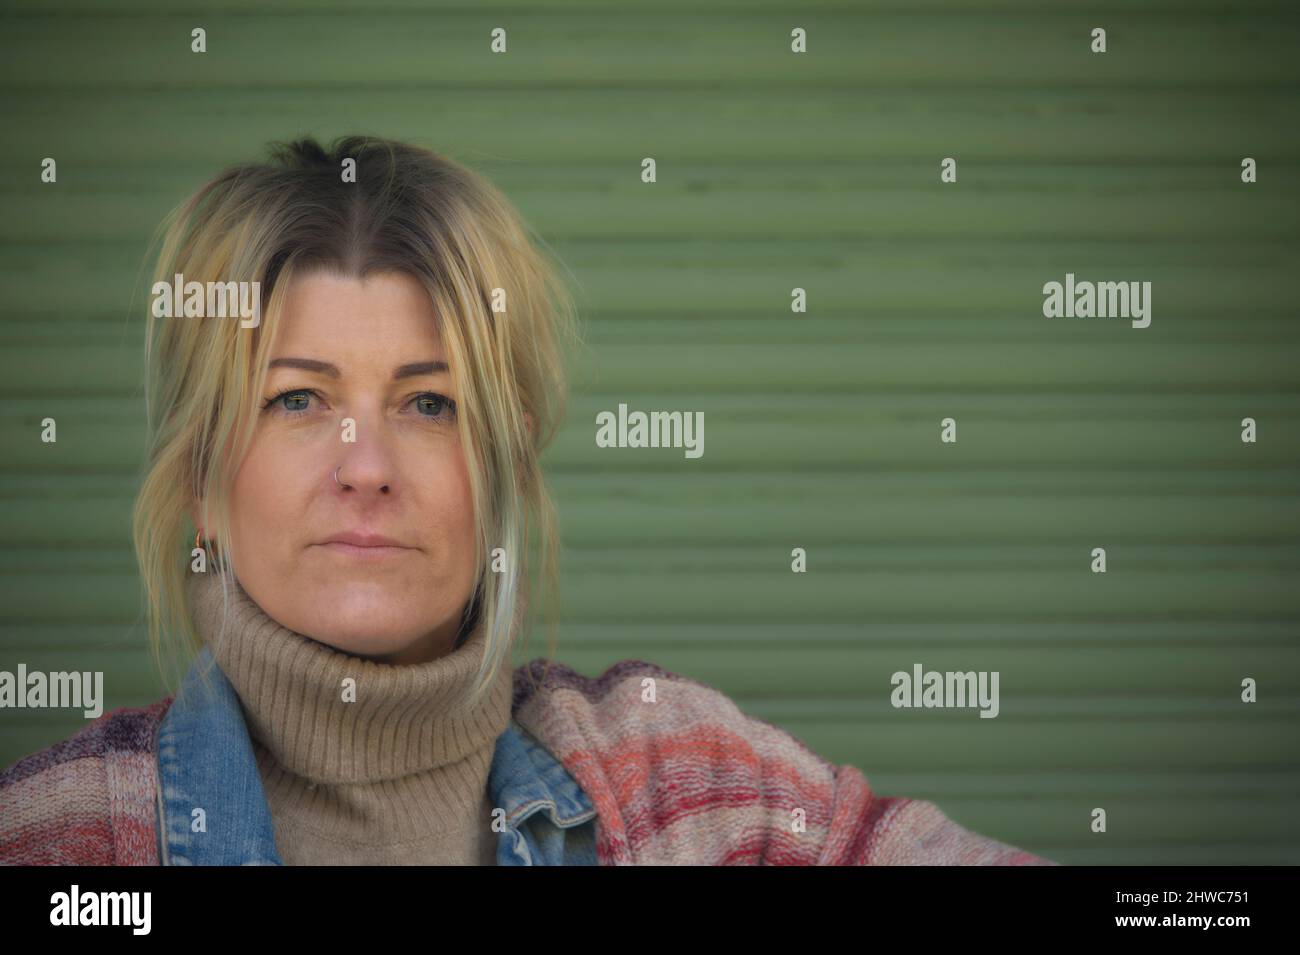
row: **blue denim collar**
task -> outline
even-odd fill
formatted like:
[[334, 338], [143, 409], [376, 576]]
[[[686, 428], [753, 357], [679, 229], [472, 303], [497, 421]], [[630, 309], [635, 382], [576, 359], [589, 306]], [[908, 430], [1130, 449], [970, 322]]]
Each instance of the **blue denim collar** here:
[[[164, 865], [281, 865], [271, 818], [239, 699], [206, 647], [202, 647], [159, 727], [156, 745], [158, 768], [159, 862]], [[541, 811], [552, 826], [565, 830], [596, 818], [594, 804], [562, 765], [512, 719], [497, 741], [489, 773], [488, 790], [494, 807], [504, 808], [506, 825], [512, 838], [502, 838], [498, 853], [499, 864], [531, 864], [531, 853], [520, 848], [525, 841], [519, 830], [524, 821]]]

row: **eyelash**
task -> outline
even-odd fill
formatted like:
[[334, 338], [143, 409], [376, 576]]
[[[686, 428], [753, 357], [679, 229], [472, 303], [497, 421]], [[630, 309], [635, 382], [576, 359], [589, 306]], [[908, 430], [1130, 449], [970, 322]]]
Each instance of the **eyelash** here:
[[[291, 410], [286, 408], [272, 408], [276, 403], [289, 396], [302, 395], [311, 395], [319, 399], [321, 395], [314, 389], [306, 389], [298, 388], [283, 391], [266, 401], [262, 406], [263, 412], [269, 410], [289, 416], [296, 416], [302, 414], [306, 409]], [[448, 417], [452, 418], [456, 416], [456, 402], [444, 395], [433, 392], [426, 392], [415, 396], [412, 400], [416, 401], [427, 398], [437, 399], [443, 403], [443, 410], [449, 412]], [[436, 421], [444, 416], [440, 415], [418, 415]]]

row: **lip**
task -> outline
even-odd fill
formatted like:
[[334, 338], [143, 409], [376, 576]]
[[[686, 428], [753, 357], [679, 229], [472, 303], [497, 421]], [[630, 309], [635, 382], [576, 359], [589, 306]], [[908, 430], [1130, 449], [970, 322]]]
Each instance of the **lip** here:
[[415, 549], [400, 544], [396, 541], [383, 535], [358, 532], [348, 532], [335, 535], [318, 545], [328, 551], [356, 558], [372, 560], [390, 558], [408, 553]]
[[340, 533], [333, 535], [324, 542], [325, 544], [338, 543], [352, 545], [358, 547], [394, 547], [409, 550], [397, 540], [378, 534], [357, 531]]

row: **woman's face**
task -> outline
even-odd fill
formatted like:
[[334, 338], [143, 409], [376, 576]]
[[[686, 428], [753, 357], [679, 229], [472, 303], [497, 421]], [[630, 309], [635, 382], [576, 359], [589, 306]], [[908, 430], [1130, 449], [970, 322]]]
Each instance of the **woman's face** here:
[[254, 441], [236, 476], [231, 511], [233, 546], [228, 541], [239, 583], [268, 615], [284, 626], [343, 651], [389, 663], [418, 663], [451, 653], [474, 582], [474, 519], [468, 473], [456, 425], [453, 387], [432, 304], [422, 285], [405, 273], [372, 274], [364, 281], [320, 271], [297, 277], [288, 289], [282, 323], [256, 412], [259, 416]]

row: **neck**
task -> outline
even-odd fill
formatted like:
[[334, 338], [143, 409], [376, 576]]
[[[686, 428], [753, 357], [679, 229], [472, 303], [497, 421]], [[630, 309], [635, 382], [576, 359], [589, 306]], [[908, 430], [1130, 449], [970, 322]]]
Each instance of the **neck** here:
[[251, 737], [268, 750], [282, 767], [315, 783], [361, 783], [390, 779], [455, 763], [491, 745], [505, 728], [510, 718], [511, 684], [508, 657], [477, 700], [471, 692], [486, 650], [486, 631], [482, 613], [459, 647], [430, 661], [408, 664], [382, 662], [345, 653], [284, 627], [266, 615], [233, 578], [225, 595], [218, 574], [193, 575], [189, 582], [192, 610], [199, 633], [240, 698]]
[[[487, 786], [496, 743], [511, 717], [512, 675], [508, 655], [477, 699], [471, 691], [486, 649], [485, 623], [480, 618], [456, 648], [434, 660], [400, 666], [346, 654], [271, 620], [233, 578], [226, 594], [217, 573], [195, 575], [189, 580], [191, 608], [198, 631], [240, 699], [275, 831], [276, 846], [286, 864], [493, 864], [498, 843]], [[515, 635], [524, 611], [522, 600], [517, 606], [511, 637]]]

